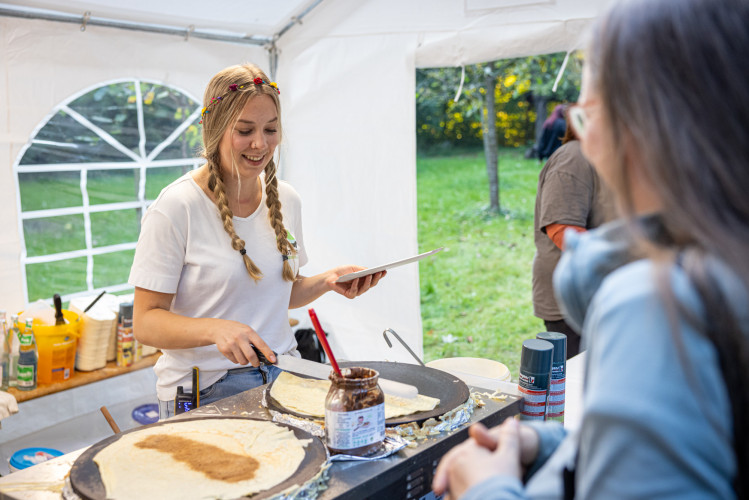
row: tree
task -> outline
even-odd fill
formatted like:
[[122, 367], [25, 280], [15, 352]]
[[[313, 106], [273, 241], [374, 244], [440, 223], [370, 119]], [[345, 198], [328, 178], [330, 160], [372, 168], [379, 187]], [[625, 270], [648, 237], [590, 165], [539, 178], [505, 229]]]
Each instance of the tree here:
[[[568, 102], [576, 100], [579, 91], [581, 67], [579, 54], [571, 54], [564, 75], [554, 91], [554, 84], [565, 57], [565, 52], [470, 65], [462, 68], [437, 68], [417, 70], [416, 102], [417, 120], [417, 142], [420, 149], [462, 144], [478, 144], [479, 139], [484, 147], [489, 185], [489, 212], [501, 211], [498, 164], [498, 145], [517, 146], [536, 143], [541, 126], [547, 115], [549, 104], [553, 102]], [[456, 92], [463, 77], [460, 97], [456, 101]]]

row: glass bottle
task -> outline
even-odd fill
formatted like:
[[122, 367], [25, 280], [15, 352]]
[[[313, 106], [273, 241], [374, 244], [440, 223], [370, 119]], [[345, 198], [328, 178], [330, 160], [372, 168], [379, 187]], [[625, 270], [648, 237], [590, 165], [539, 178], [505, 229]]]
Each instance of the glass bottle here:
[[19, 318], [17, 314], [12, 314], [9, 332], [9, 343], [10, 347], [9, 356], [9, 387], [17, 387], [18, 361], [20, 354], [20, 330], [18, 326], [18, 322]]
[[0, 347], [3, 351], [0, 355], [0, 390], [7, 390], [9, 386], [10, 365], [9, 361], [11, 348], [10, 341], [10, 334], [7, 327], [5, 310], [0, 310]]
[[21, 335], [20, 342], [20, 353], [18, 361], [18, 389], [26, 391], [35, 389], [37, 385], [37, 380], [38, 358], [32, 325], [33, 319], [27, 319], [25, 328]]
[[331, 453], [359, 456], [371, 455], [379, 450], [385, 437], [385, 423], [384, 394], [378, 384], [379, 373], [372, 369], [361, 367], [343, 368], [341, 377], [333, 371], [329, 377], [332, 383], [325, 400], [325, 425], [326, 443]]

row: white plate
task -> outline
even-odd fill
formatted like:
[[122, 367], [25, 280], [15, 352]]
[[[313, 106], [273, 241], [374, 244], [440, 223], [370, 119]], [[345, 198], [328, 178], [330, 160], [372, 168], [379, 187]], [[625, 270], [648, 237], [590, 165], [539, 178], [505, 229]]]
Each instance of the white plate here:
[[347, 282], [355, 279], [399, 266], [418, 261], [426, 257], [437, 253], [444, 249], [444, 247], [440, 247], [440, 248], [427, 252], [408, 258], [388, 263], [383, 265], [344, 275], [340, 277], [335, 281], [338, 283]]

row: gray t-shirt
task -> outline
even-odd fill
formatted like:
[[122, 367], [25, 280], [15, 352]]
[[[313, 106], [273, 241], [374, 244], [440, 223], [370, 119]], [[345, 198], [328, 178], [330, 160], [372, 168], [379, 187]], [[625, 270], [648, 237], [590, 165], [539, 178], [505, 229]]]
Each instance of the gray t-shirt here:
[[549, 159], [540, 173], [535, 206], [534, 229], [534, 237], [536, 252], [533, 262], [532, 286], [534, 315], [546, 321], [555, 321], [563, 319], [553, 293], [552, 278], [554, 270], [561, 255], [561, 251], [546, 234], [545, 227], [552, 224], [573, 225], [589, 229], [599, 226], [610, 219], [613, 208], [610, 198], [593, 167], [589, 164], [582, 154], [579, 141], [573, 140], [561, 146]]

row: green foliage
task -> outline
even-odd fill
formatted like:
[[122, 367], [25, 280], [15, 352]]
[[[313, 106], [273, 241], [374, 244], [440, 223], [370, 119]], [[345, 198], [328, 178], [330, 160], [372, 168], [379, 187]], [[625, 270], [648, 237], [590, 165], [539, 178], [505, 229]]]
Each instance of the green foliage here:
[[489, 90], [485, 84], [487, 73], [493, 78], [496, 103], [496, 124], [499, 131], [498, 140], [500, 146], [515, 147], [531, 144], [535, 141], [536, 104], [539, 100], [544, 103], [570, 102], [576, 100], [579, 92], [581, 69], [580, 54], [572, 54], [555, 93], [552, 89], [566, 54], [558, 53], [505, 60], [466, 66], [463, 89], [457, 104], [454, 100], [461, 78], [461, 68], [439, 68], [417, 69], [416, 80], [417, 141], [420, 151], [446, 144], [453, 145], [480, 145], [482, 141], [482, 129], [483, 97]]
[[504, 210], [499, 214], [488, 213], [487, 184], [483, 151], [475, 150], [468, 152], [464, 150], [453, 156], [434, 157], [420, 156], [417, 163], [419, 248], [423, 250], [443, 246], [447, 249], [433, 258], [420, 262], [421, 303], [424, 333], [424, 355], [426, 361], [444, 357], [463, 356], [491, 358], [507, 365], [516, 381], [522, 341], [542, 331], [543, 323], [532, 315], [531, 266], [535, 250], [533, 240], [533, 214], [537, 181], [541, 166], [536, 160], [524, 160], [520, 149], [500, 149]]

